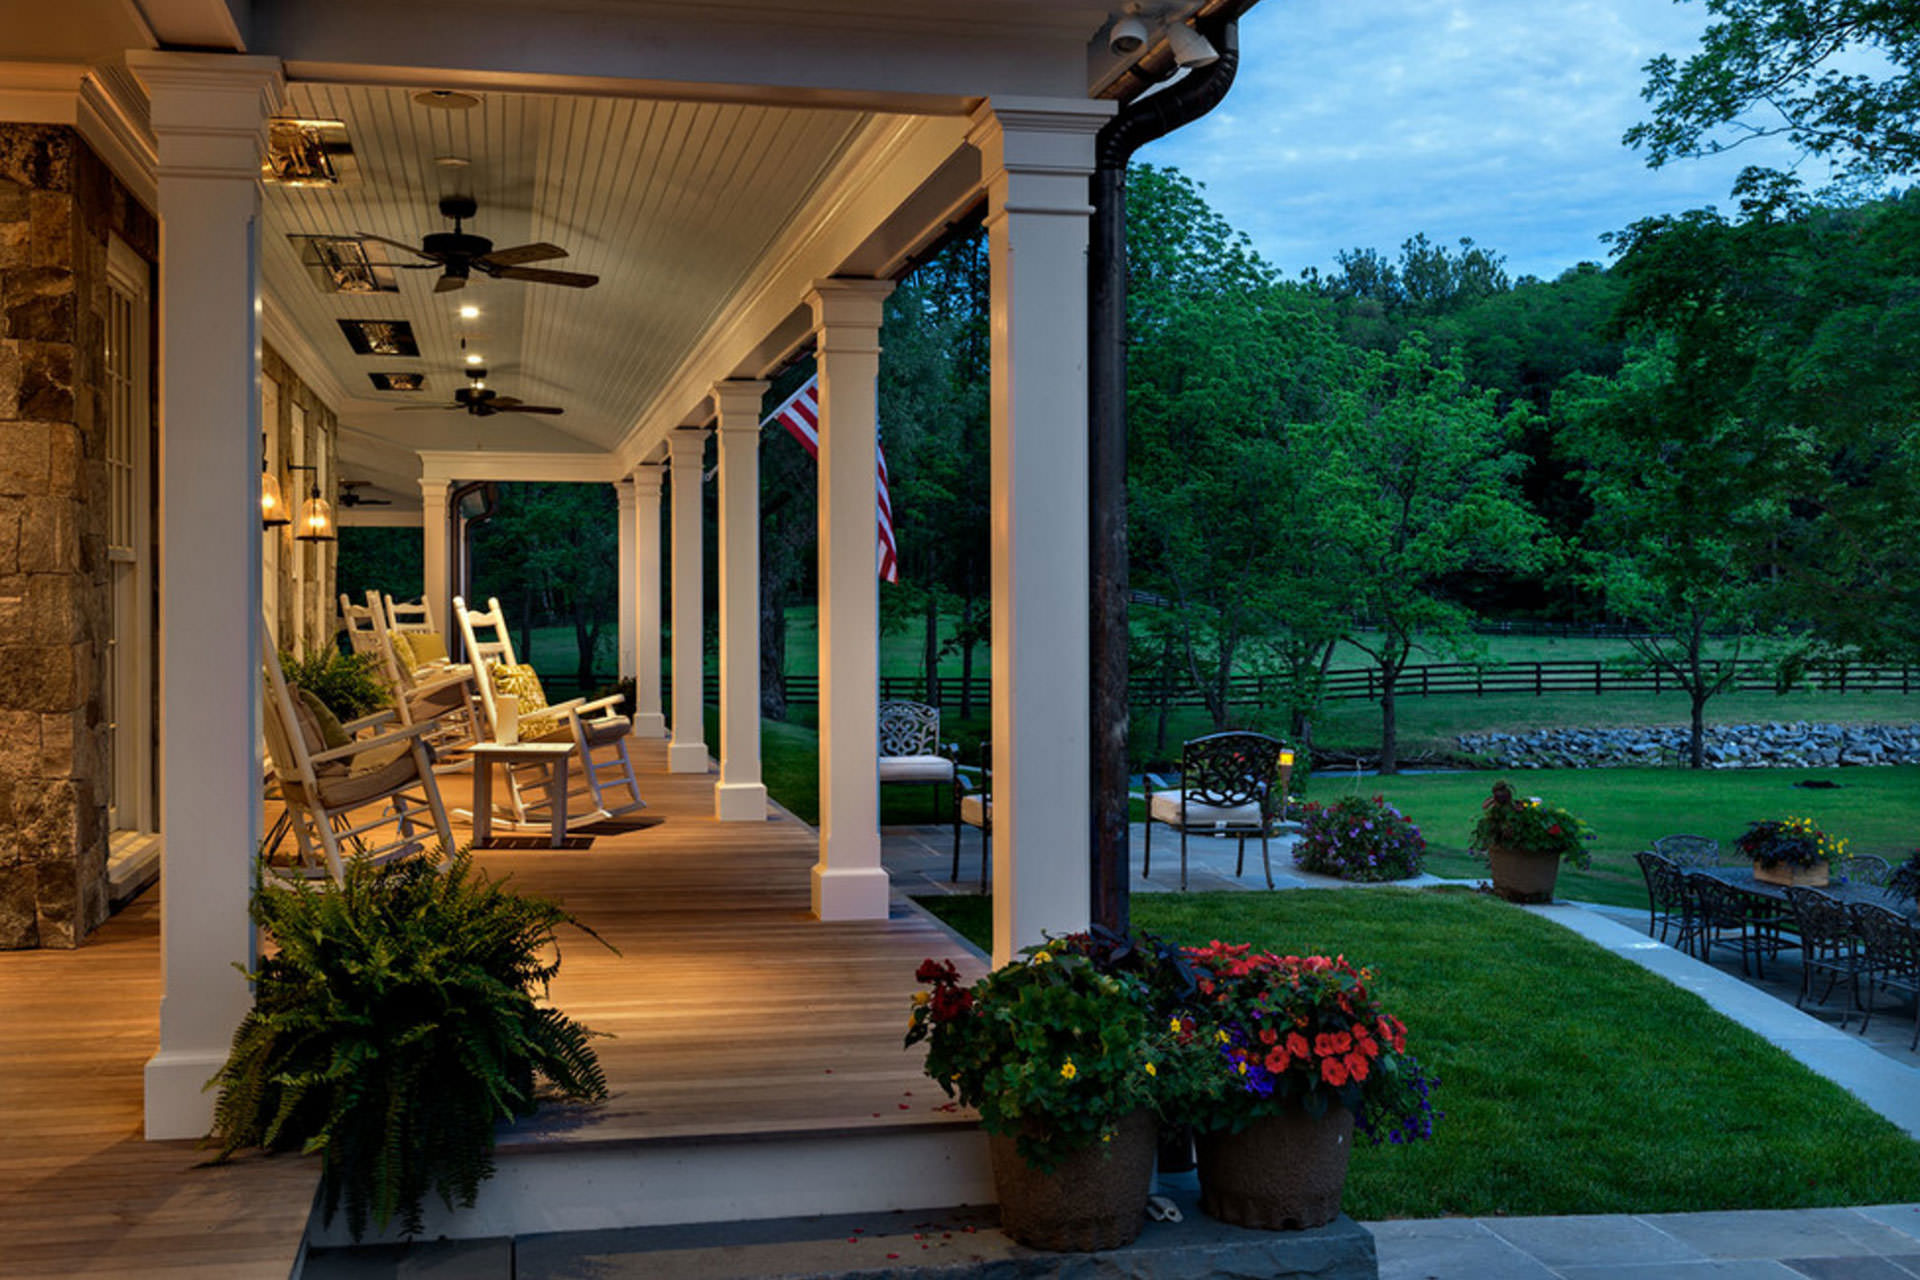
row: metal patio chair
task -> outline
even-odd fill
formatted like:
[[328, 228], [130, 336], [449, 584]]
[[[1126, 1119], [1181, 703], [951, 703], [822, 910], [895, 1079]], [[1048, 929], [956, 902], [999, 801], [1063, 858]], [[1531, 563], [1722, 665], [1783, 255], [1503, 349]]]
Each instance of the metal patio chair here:
[[1850, 908], [1853, 926], [1860, 939], [1863, 973], [1866, 979], [1861, 1032], [1865, 1032], [1874, 1012], [1872, 997], [1875, 989], [1904, 992], [1915, 998], [1915, 1031], [1909, 1049], [1920, 1049], [1920, 923], [1912, 917], [1872, 904], [1854, 904]]
[[1180, 786], [1149, 792], [1142, 878], [1150, 876], [1152, 831], [1156, 822], [1180, 831], [1181, 891], [1187, 889], [1188, 833], [1237, 837], [1238, 843], [1235, 876], [1243, 873], [1247, 837], [1258, 836], [1268, 889], [1274, 887], [1268, 842], [1284, 810], [1284, 798], [1277, 780], [1282, 742], [1253, 732], [1229, 731], [1189, 741], [1183, 745]]
[[1811, 990], [1816, 973], [1826, 974], [1829, 982], [1817, 1002], [1824, 1005], [1842, 978], [1848, 983], [1849, 1005], [1843, 1012], [1840, 1027], [1845, 1030], [1853, 1008], [1859, 1006], [1859, 976], [1863, 968], [1859, 942], [1848, 907], [1820, 889], [1806, 886], [1787, 886], [1784, 891], [1793, 910], [1802, 948], [1802, 981], [1795, 1007], [1802, 1007]]
[[937, 822], [940, 793], [953, 789], [956, 776], [955, 760], [944, 752], [940, 739], [940, 710], [936, 707], [912, 701], [890, 700], [878, 704], [878, 776], [881, 784], [924, 785], [935, 788], [933, 795], [934, 818]]

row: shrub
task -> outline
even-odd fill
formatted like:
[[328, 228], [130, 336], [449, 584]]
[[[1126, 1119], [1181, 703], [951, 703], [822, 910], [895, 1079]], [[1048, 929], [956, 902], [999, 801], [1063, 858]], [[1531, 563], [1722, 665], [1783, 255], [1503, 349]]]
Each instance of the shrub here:
[[560, 965], [554, 929], [574, 919], [553, 902], [515, 893], [477, 873], [463, 850], [442, 873], [425, 857], [378, 866], [361, 859], [349, 864], [342, 883], [265, 880], [254, 893], [250, 914], [276, 946], [254, 974], [256, 1003], [237, 1029], [228, 1060], [209, 1087], [219, 1085], [215, 1122], [221, 1159], [250, 1146], [321, 1153], [324, 1217], [330, 1223], [343, 1200], [353, 1238], [398, 1216], [409, 1235], [422, 1230], [422, 1200], [429, 1190], [468, 1207], [491, 1172], [495, 1124], [535, 1109], [535, 1077], [545, 1077], [562, 1097], [599, 1100], [607, 1091], [586, 1027], [537, 1002]]
[[1293, 850], [1295, 864], [1308, 871], [1334, 875], [1346, 880], [1369, 882], [1405, 879], [1420, 874], [1426, 843], [1417, 825], [1381, 796], [1364, 797], [1352, 794], [1330, 804], [1310, 803], [1304, 806], [1300, 834]]
[[349, 722], [389, 705], [390, 694], [378, 671], [378, 659], [372, 654], [343, 654], [336, 648], [325, 646], [301, 659], [283, 653], [279, 656], [285, 680], [313, 694], [340, 720]]

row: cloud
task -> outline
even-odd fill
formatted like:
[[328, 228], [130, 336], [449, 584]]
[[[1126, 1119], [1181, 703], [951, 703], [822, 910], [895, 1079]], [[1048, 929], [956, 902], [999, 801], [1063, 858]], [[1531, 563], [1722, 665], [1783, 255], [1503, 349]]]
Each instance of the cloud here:
[[1695, 47], [1708, 16], [1702, 6], [1657, 0], [1594, 0], [1547, 6], [1516, 0], [1381, 0], [1362, 6], [1346, 0], [1267, 0], [1242, 19], [1242, 69], [1228, 100], [1210, 116], [1143, 150], [1141, 160], [1175, 166], [1204, 183], [1216, 208], [1286, 274], [1331, 265], [1340, 249], [1371, 247], [1390, 253], [1417, 231], [1445, 244], [1466, 236], [1505, 255], [1512, 272], [1552, 276], [1579, 261], [1604, 258], [1600, 235], [1656, 213], [1730, 203], [1732, 176], [1747, 163], [1788, 163], [1784, 149], [1672, 164], [1655, 172], [1619, 141], [1626, 128], [1647, 115], [1639, 96], [1645, 62], [1663, 51], [1683, 56]]

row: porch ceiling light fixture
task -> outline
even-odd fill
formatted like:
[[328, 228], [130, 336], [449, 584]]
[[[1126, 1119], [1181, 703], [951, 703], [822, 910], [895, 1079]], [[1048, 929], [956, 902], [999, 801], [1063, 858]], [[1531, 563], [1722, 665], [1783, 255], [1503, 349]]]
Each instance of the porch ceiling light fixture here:
[[343, 121], [276, 117], [268, 120], [268, 147], [263, 163], [263, 179], [284, 186], [307, 188], [336, 186], [352, 175], [354, 166], [352, 149]]
[[331, 504], [322, 496], [317, 480], [317, 467], [309, 464], [290, 464], [288, 471], [312, 471], [316, 473], [315, 483], [310, 487], [310, 495], [303, 504], [295, 536], [295, 540], [309, 542], [329, 542], [337, 540]]
[[1108, 35], [1108, 48], [1114, 55], [1124, 57], [1138, 53], [1146, 44], [1150, 36], [1150, 29], [1137, 12], [1130, 10], [1116, 19]]
[[354, 237], [299, 234], [288, 236], [299, 248], [302, 263], [319, 287], [326, 292], [361, 294], [398, 292], [397, 278], [382, 249]]
[[375, 389], [383, 391], [416, 392], [423, 391], [425, 384], [425, 375], [418, 372], [370, 372], [368, 375]]
[[1194, 69], [1209, 65], [1217, 61], [1220, 55], [1209, 40], [1191, 27], [1181, 22], [1170, 22], [1166, 29], [1168, 44], [1173, 53], [1177, 65], [1183, 68]]
[[355, 354], [390, 356], [414, 358], [419, 356], [419, 347], [409, 322], [405, 320], [357, 320], [341, 319], [337, 322]]
[[482, 100], [478, 95], [458, 90], [423, 90], [412, 94], [412, 100], [415, 104], [431, 109], [457, 111], [469, 110], [478, 106]]

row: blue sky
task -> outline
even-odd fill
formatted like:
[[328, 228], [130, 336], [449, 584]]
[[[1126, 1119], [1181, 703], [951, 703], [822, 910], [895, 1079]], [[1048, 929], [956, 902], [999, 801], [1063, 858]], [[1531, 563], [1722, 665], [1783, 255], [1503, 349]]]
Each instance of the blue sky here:
[[1510, 271], [1551, 277], [1581, 260], [1606, 261], [1600, 235], [1646, 215], [1714, 205], [1731, 212], [1730, 180], [1748, 162], [1787, 163], [1786, 151], [1739, 150], [1729, 157], [1675, 162], [1656, 172], [1619, 141], [1625, 129], [1645, 116], [1642, 66], [1659, 52], [1689, 53], [1710, 18], [1703, 5], [1662, 0], [1366, 0], [1263, 0], [1243, 21], [1241, 73], [1228, 98], [1213, 114], [1140, 152], [1140, 160], [1177, 167], [1203, 183], [1215, 207], [1289, 277], [1307, 266], [1329, 267], [1340, 249], [1374, 247], [1391, 256], [1416, 231], [1450, 246], [1464, 235], [1506, 256]]

